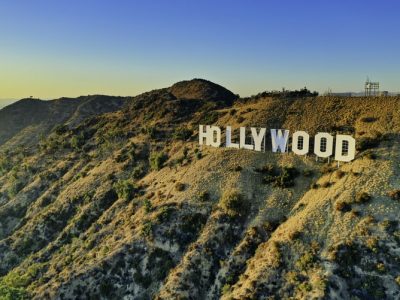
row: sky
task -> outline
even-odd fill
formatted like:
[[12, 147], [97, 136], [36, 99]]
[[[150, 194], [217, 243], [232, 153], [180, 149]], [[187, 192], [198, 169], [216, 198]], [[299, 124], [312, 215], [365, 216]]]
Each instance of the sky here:
[[305, 1], [291, 0], [204, 0], [200, 1], [182, 0], [125, 1], [81, 0], [24, 0], [14, 1], [0, 0], [0, 99], [18, 99], [31, 96], [44, 99], [52, 99], [64, 96], [72, 97], [91, 94], [134, 95], [150, 90], [169, 86], [178, 81], [196, 78], [204, 78], [222, 85], [244, 97], [266, 90], [297, 89], [305, 86], [322, 93], [330, 88], [334, 91], [361, 91], [367, 76], [381, 83], [381, 90], [400, 91], [400, 0], [375, 1], [365, 0], [342, 1], [310, 0]]

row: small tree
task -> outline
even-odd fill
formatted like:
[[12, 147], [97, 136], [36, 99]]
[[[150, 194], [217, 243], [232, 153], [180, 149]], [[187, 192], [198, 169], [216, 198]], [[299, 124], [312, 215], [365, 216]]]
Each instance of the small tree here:
[[166, 154], [162, 152], [153, 152], [150, 154], [149, 161], [151, 169], [159, 171], [163, 166], [167, 159], [168, 158]]
[[118, 196], [118, 198], [122, 199], [127, 200], [131, 199], [134, 195], [135, 191], [135, 187], [130, 181], [126, 180], [119, 180], [114, 184], [114, 188]]
[[248, 208], [247, 204], [243, 199], [239, 192], [234, 190], [235, 191], [228, 191], [224, 192], [220, 201], [220, 206], [225, 213], [232, 217], [241, 216], [245, 213], [246, 213]]

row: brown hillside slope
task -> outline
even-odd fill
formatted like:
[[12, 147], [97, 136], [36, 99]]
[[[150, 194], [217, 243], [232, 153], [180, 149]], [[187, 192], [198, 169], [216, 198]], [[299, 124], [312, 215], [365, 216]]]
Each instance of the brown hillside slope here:
[[58, 125], [66, 123], [70, 125], [77, 125], [86, 118], [108, 112], [119, 110], [126, 100], [121, 97], [114, 97], [97, 95], [91, 96], [84, 96], [76, 98], [62, 98], [55, 100], [44, 101], [37, 99], [23, 99], [1, 109], [0, 110], [0, 145], [7, 143], [7, 148], [18, 146], [32, 145], [38, 142], [41, 136], [47, 134]]
[[[53, 132], [40, 146], [39, 150], [26, 153], [12, 151], [7, 162], [0, 161], [0, 277], [0, 289], [38, 299], [220, 299], [395, 299], [399, 297], [400, 272], [399, 255], [400, 231], [398, 222], [400, 189], [399, 149], [400, 117], [400, 98], [369, 98], [263, 99], [237, 100], [232, 106], [205, 99], [177, 97], [166, 88], [137, 96], [122, 110], [87, 119], [75, 127], [62, 133]], [[258, 153], [250, 151], [197, 146], [197, 125], [213, 123], [223, 126], [259, 126], [305, 130], [312, 134], [318, 131], [351, 132], [356, 137], [359, 149], [355, 161], [339, 166], [320, 160], [316, 162], [314, 156], [302, 157], [291, 154]], [[289, 174], [285, 180], [265, 183], [271, 169]]]

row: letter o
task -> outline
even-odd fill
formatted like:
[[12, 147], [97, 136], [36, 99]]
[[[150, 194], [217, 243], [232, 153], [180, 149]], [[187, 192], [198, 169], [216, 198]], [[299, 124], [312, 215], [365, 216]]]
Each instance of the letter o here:
[[[292, 139], [292, 150], [295, 154], [300, 155], [304, 155], [308, 153], [309, 151], [309, 134], [303, 131], [297, 131], [293, 134]], [[299, 145], [302, 144], [302, 148], [299, 148]]]
[[314, 143], [314, 152], [317, 156], [322, 158], [326, 158], [332, 155], [333, 153], [333, 136], [328, 133], [319, 133], [315, 136]]

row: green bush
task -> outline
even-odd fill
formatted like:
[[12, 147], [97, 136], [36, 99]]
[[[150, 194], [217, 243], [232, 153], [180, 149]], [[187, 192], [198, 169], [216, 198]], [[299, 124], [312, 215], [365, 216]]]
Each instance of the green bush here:
[[148, 221], [144, 222], [142, 227], [141, 230], [142, 235], [146, 237], [152, 237], [153, 233], [153, 223], [151, 221]]
[[134, 185], [128, 180], [118, 180], [114, 185], [115, 192], [117, 193], [119, 199], [129, 200], [134, 196], [136, 189]]
[[145, 168], [143, 165], [144, 164], [139, 163], [138, 165], [134, 167], [131, 174], [134, 179], [138, 179], [142, 178], [145, 174], [146, 173]]
[[12, 164], [11, 164], [9, 159], [7, 159], [5, 155], [2, 152], [0, 155], [0, 176], [6, 173], [12, 168]]
[[314, 263], [316, 259], [314, 254], [310, 252], [307, 252], [297, 260], [295, 264], [296, 268], [297, 268], [302, 271], [306, 271], [307, 269], [311, 268]]
[[12, 181], [10, 186], [8, 190], [8, 195], [11, 197], [13, 197], [19, 193], [19, 191], [21, 191], [24, 186], [24, 183], [18, 179], [16, 179]]
[[227, 214], [232, 217], [241, 216], [247, 211], [248, 206], [238, 191], [226, 191], [222, 196], [219, 204], [223, 211]]
[[26, 289], [32, 282], [35, 279], [39, 276], [40, 269], [43, 267], [43, 264], [34, 264], [25, 270], [23, 274], [12, 271], [5, 276], [0, 280], [0, 300], [15, 300], [30, 299], [29, 294]]
[[72, 148], [76, 150], [80, 150], [84, 144], [85, 140], [84, 134], [82, 133], [78, 134], [80, 135], [75, 135], [71, 138], [70, 143]]
[[143, 199], [143, 206], [146, 213], [150, 213], [153, 209], [152, 205], [149, 199], [145, 199], [144, 201]]
[[294, 186], [295, 182], [295, 178], [297, 177], [299, 173], [296, 168], [289, 166], [287, 166], [283, 167], [279, 170], [274, 167], [270, 165], [266, 165], [263, 169], [259, 170], [261, 173], [266, 174], [264, 177], [264, 183], [268, 184], [272, 184], [273, 186], [282, 188], [286, 188]]
[[149, 161], [151, 169], [158, 171], [159, 170], [163, 168], [165, 162], [167, 161], [168, 157], [165, 153], [161, 152], [153, 152], [150, 154]]
[[177, 128], [176, 128], [172, 136], [174, 140], [181, 140], [185, 141], [189, 139], [192, 136], [193, 132], [194, 131], [186, 127], [179, 127]]
[[225, 284], [222, 288], [221, 290], [221, 294], [223, 295], [227, 295], [231, 290], [231, 286], [229, 284]]
[[202, 152], [200, 151], [196, 152], [195, 155], [196, 159], [200, 160], [202, 157]]
[[24, 289], [26, 288], [18, 288], [10, 286], [7, 285], [2, 282], [0, 282], [0, 300], [25, 300], [30, 298], [28, 292]]
[[361, 151], [369, 149], [378, 147], [380, 143], [380, 138], [378, 137], [373, 138], [367, 137], [366, 137], [359, 139], [356, 148], [359, 151]]

